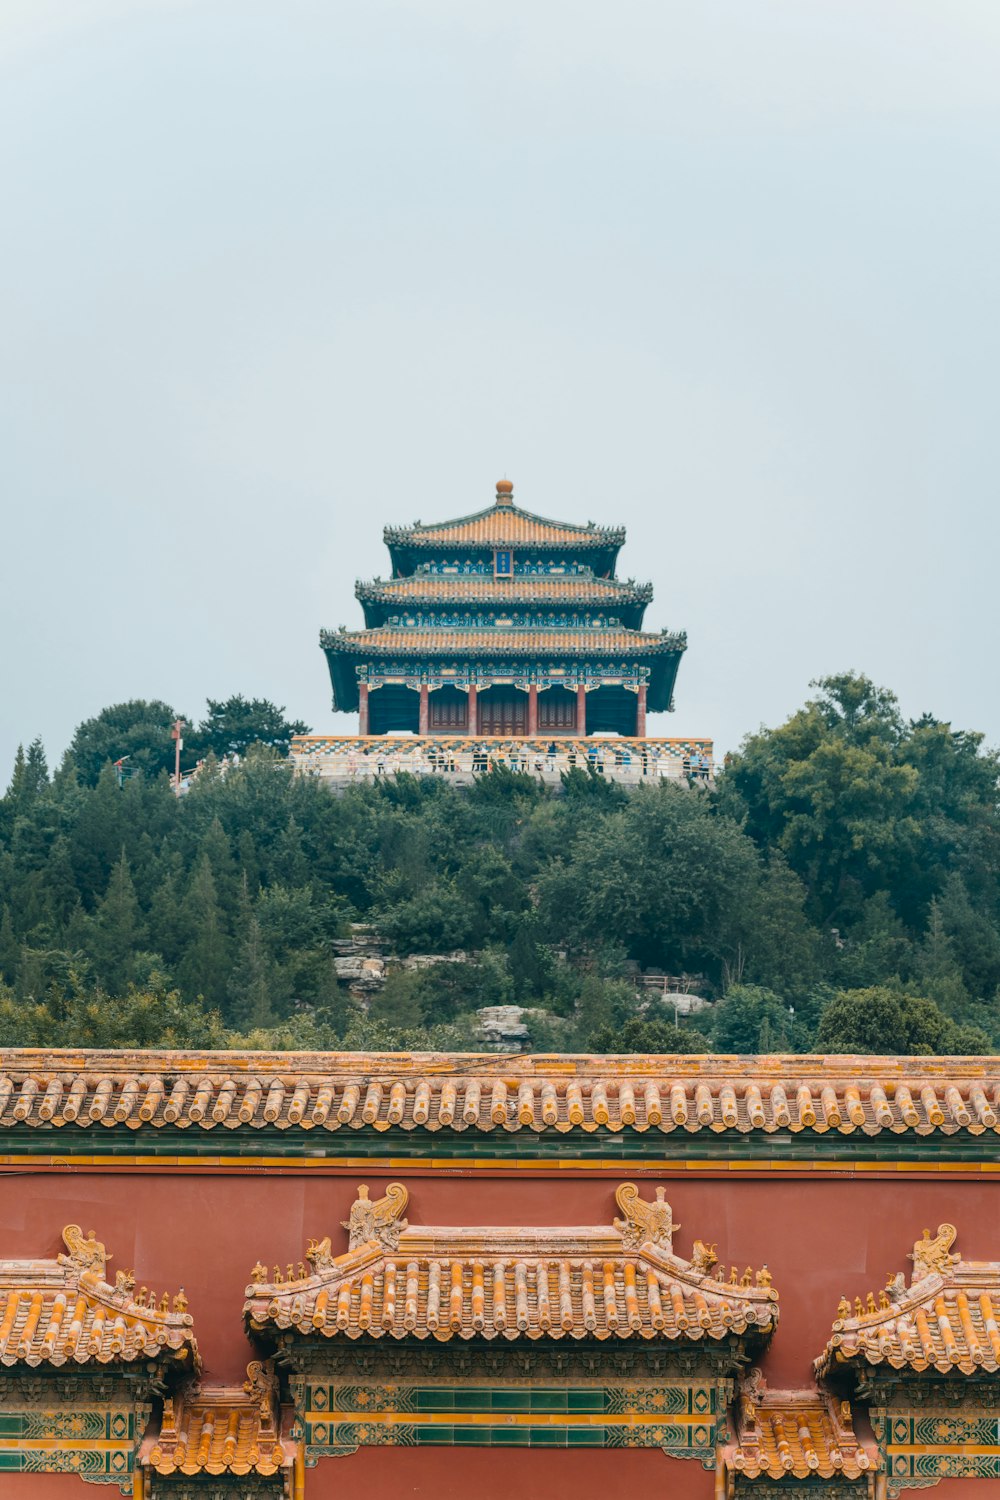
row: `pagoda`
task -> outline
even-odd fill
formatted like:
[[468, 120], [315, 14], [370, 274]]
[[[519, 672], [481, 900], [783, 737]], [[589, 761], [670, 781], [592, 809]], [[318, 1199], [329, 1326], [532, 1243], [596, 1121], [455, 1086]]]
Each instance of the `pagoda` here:
[[321, 643], [329, 665], [335, 711], [358, 712], [361, 737], [410, 732], [424, 736], [549, 737], [599, 734], [644, 737], [647, 713], [670, 710], [677, 669], [687, 641], [684, 633], [645, 632], [640, 628], [653, 588], [616, 577], [617, 555], [626, 538], [624, 528], [553, 521], [515, 506], [511, 481], [498, 482], [494, 504], [471, 515], [439, 523], [385, 528], [384, 537], [391, 559], [391, 578], [357, 583], [356, 593], [365, 613], [365, 629], [321, 632]]

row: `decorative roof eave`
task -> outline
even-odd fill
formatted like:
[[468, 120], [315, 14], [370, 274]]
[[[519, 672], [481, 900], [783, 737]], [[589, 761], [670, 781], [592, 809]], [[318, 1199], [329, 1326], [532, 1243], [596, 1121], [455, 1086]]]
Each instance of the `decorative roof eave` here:
[[814, 1366], [819, 1379], [835, 1379], [839, 1374], [850, 1373], [855, 1377], [880, 1369], [931, 1376], [958, 1373], [968, 1376], [1000, 1373], [1000, 1262], [966, 1261], [951, 1251], [958, 1233], [953, 1225], [941, 1224], [933, 1237], [926, 1228], [908, 1257], [914, 1265], [909, 1288], [902, 1273], [892, 1276], [876, 1300], [874, 1292], [856, 1300], [853, 1312], [847, 1300], [842, 1298], [830, 1340]]
[[769, 1391], [759, 1369], [751, 1369], [739, 1380], [734, 1439], [723, 1447], [718, 1457], [721, 1469], [748, 1479], [857, 1479], [879, 1469], [877, 1447], [861, 1442], [855, 1434], [850, 1404], [816, 1388]]
[[418, 521], [408, 525], [386, 526], [382, 534], [387, 547], [449, 547], [466, 543], [479, 547], [539, 545], [561, 549], [580, 546], [587, 547], [618, 548], [624, 544], [626, 533], [624, 526], [600, 527], [591, 522], [584, 524], [557, 521], [512, 505], [493, 504], [476, 512], [444, 522], [426, 524]]
[[151, 1360], [191, 1370], [199, 1364], [193, 1324], [182, 1289], [171, 1299], [166, 1293], [159, 1302], [144, 1289], [136, 1296], [134, 1272], [118, 1269], [114, 1286], [105, 1279], [108, 1254], [92, 1230], [86, 1236], [77, 1225], [67, 1225], [62, 1232], [66, 1251], [53, 1260], [0, 1260], [0, 1365], [56, 1368], [91, 1365], [126, 1367]]
[[533, 603], [564, 603], [569, 597], [595, 598], [603, 602], [648, 604], [653, 598], [652, 584], [582, 575], [555, 577], [529, 575], [497, 578], [490, 575], [465, 575], [427, 574], [398, 579], [357, 580], [355, 586], [355, 597], [362, 602], [397, 602], [401, 599], [424, 597], [451, 605], [457, 597], [469, 602], [495, 603], [499, 600]]
[[770, 1135], [778, 1131], [811, 1136], [969, 1136], [1000, 1133], [1000, 1059], [995, 1057], [719, 1056], [652, 1056], [535, 1055], [500, 1059], [496, 1054], [110, 1051], [63, 1049], [11, 1049], [0, 1053], [0, 1129], [15, 1133], [42, 1130], [322, 1130], [453, 1132], [618, 1133]]
[[614, 659], [678, 654], [686, 650], [686, 632], [662, 632], [656, 635], [617, 627], [529, 629], [474, 627], [466, 631], [456, 627], [438, 628], [399, 626], [356, 631], [322, 630], [320, 636], [321, 648], [328, 653], [350, 655], [362, 660], [374, 657], [443, 657], [484, 658], [507, 657], [585, 658]]
[[277, 1379], [271, 1362], [251, 1362], [243, 1386], [197, 1385], [174, 1398], [165, 1398], [160, 1431], [143, 1439], [138, 1455], [138, 1466], [162, 1476], [277, 1475], [292, 1469], [295, 1459], [295, 1443], [291, 1436], [293, 1416], [290, 1407], [283, 1415], [279, 1400]]
[[393, 1183], [382, 1199], [371, 1201], [364, 1186], [347, 1222], [351, 1248], [339, 1257], [332, 1254], [330, 1237], [309, 1243], [306, 1263], [270, 1280], [265, 1266], [255, 1266], [244, 1309], [248, 1329], [256, 1336], [289, 1329], [305, 1337], [425, 1339], [631, 1339], [719, 1345], [745, 1336], [760, 1345], [771, 1336], [778, 1319], [777, 1296], [766, 1270], [716, 1274], [716, 1248], [695, 1240], [691, 1262], [674, 1255], [671, 1240], [676, 1227], [661, 1187], [654, 1203], [643, 1200], [634, 1184], [622, 1184], [615, 1195], [623, 1215], [610, 1226], [532, 1228], [411, 1226], [403, 1216], [410, 1195], [402, 1184]]
[[652, 585], [587, 576], [495, 578], [489, 575], [435, 575], [413, 575], [388, 581], [378, 579], [356, 582], [355, 595], [364, 608], [366, 625], [372, 628], [384, 623], [389, 611], [413, 603], [427, 609], [451, 609], [462, 607], [557, 609], [574, 605], [615, 610], [627, 626], [638, 629], [653, 593]]

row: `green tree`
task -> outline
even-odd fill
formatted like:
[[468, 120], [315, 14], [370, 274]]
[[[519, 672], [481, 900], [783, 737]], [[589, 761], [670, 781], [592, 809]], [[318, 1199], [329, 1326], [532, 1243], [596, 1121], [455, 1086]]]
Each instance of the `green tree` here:
[[230, 967], [230, 943], [217, 897], [214, 879], [208, 857], [202, 854], [191, 876], [184, 904], [191, 940], [178, 967], [178, 976], [185, 994], [202, 997], [211, 1008], [223, 1010], [227, 1002]]
[[755, 985], [736, 985], [711, 1009], [712, 1043], [720, 1053], [759, 1054], [801, 1051], [808, 1039], [802, 1035], [787, 1007], [773, 991]]
[[755, 948], [752, 908], [762, 877], [762, 865], [753, 844], [731, 820], [719, 816], [706, 798], [692, 796], [689, 789], [665, 786], [635, 793], [625, 805], [609, 812], [578, 834], [563, 859], [551, 862], [537, 876], [538, 912], [550, 936], [584, 950], [598, 942], [620, 946], [644, 966], [656, 966], [674, 973], [710, 970], [719, 976], [726, 965], [735, 965]]
[[131, 700], [107, 708], [78, 727], [71, 742], [69, 752], [81, 780], [90, 786], [96, 784], [102, 770], [107, 764], [123, 760], [128, 770], [154, 776], [164, 770], [173, 771], [176, 745], [171, 736], [171, 728], [178, 715], [172, 707], [159, 700]]
[[832, 1053], [930, 1055], [980, 1054], [991, 1051], [989, 1038], [975, 1027], [956, 1025], [931, 1000], [881, 985], [865, 989], [841, 992], [834, 996], [821, 1015], [816, 1041], [817, 1050]]
[[378, 914], [379, 929], [395, 951], [401, 954], [424, 953], [446, 953], [465, 946], [470, 940], [475, 926], [475, 916], [468, 902], [453, 882], [438, 877], [411, 897], [386, 906]]
[[263, 744], [287, 756], [293, 735], [310, 733], [309, 726], [302, 721], [285, 719], [285, 707], [279, 708], [266, 699], [247, 699], [238, 693], [225, 700], [207, 700], [208, 712], [190, 739], [192, 747], [201, 755], [212, 753], [221, 759], [234, 753], [244, 755], [252, 744]]
[[278, 987], [276, 969], [265, 942], [257, 916], [251, 911], [248, 915], [227, 985], [228, 995], [227, 1014], [235, 1025], [251, 1029], [270, 1027], [274, 1023], [275, 1015], [273, 1000]]
[[183, 999], [176, 991], [130, 989], [114, 999], [102, 991], [89, 988], [71, 973], [65, 987], [51, 985], [44, 997], [24, 1001], [4, 986], [0, 986], [0, 1047], [143, 1048], [217, 1048], [226, 1046], [229, 1039], [218, 1017]]
[[109, 880], [107, 890], [93, 921], [93, 937], [90, 945], [96, 967], [104, 984], [114, 993], [121, 992], [131, 975], [133, 957], [144, 941], [144, 928], [127, 857], [124, 848]]
[[587, 1043], [589, 1050], [599, 1054], [645, 1055], [654, 1054], [704, 1054], [710, 1050], [708, 1041], [695, 1029], [676, 1025], [671, 1021], [659, 1017], [645, 1018], [634, 1017], [623, 1024], [603, 1026], [591, 1035]]

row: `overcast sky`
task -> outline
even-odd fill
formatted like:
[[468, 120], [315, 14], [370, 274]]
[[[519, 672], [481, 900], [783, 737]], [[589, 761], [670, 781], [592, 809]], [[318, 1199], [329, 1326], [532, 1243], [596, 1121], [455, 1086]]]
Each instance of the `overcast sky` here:
[[332, 716], [319, 627], [361, 623], [353, 580], [385, 573], [384, 523], [442, 519], [490, 504], [498, 476], [514, 478], [518, 503], [547, 516], [627, 525], [621, 573], [654, 582], [647, 624], [689, 631], [673, 715], [651, 717], [651, 733], [713, 735], [722, 749], [796, 709], [818, 675], [855, 667], [897, 692], [907, 715], [928, 710], [997, 741], [998, 357], [1000, 350], [1000, 3], [986, 0], [516, 0], [500, 5], [453, 0], [0, 0], [0, 485], [2, 489], [0, 783], [19, 742], [40, 733], [55, 761], [81, 719], [128, 697], [159, 697], [197, 718], [207, 696], [266, 695], [322, 733], [354, 722]]

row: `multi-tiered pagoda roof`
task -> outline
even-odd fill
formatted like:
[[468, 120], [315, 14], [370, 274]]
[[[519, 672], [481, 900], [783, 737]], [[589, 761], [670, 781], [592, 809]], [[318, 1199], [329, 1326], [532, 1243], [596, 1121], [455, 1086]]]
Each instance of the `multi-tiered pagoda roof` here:
[[490, 507], [452, 521], [384, 529], [393, 577], [357, 583], [356, 594], [365, 612], [366, 629], [323, 631], [320, 639], [329, 664], [335, 710], [361, 710], [363, 734], [408, 729], [437, 733], [644, 732], [645, 710], [668, 710], [685, 638], [684, 634], [642, 632], [643, 614], [652, 597], [652, 586], [614, 576], [625, 528], [553, 521], [515, 506], [511, 481], [503, 480]]

